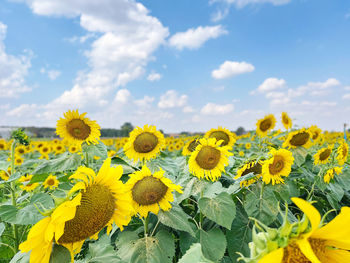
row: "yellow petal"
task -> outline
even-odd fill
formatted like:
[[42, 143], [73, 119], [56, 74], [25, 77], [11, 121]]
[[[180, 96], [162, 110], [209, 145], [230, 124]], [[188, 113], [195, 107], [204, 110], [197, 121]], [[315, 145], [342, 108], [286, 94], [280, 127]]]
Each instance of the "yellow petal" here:
[[284, 253], [284, 249], [283, 248], [279, 248], [279, 249], [273, 251], [263, 257], [263, 258], [258, 261], [258, 263], [281, 263], [283, 258]]
[[350, 252], [343, 250], [329, 249], [328, 251], [327, 249], [326, 255], [327, 261], [323, 261], [325, 262], [336, 263], [341, 263], [350, 262]]
[[321, 263], [321, 262], [317, 257], [313, 251], [311, 246], [307, 239], [302, 239], [297, 241], [296, 241], [301, 251], [305, 256], [306, 257], [312, 262], [310, 263]]
[[310, 233], [310, 234], [316, 230], [319, 226], [321, 221], [321, 217], [319, 213], [316, 208], [315, 208], [308, 202], [302, 199], [294, 197], [295, 198], [291, 198], [291, 199], [304, 213], [307, 217], [311, 223], [312, 230]]

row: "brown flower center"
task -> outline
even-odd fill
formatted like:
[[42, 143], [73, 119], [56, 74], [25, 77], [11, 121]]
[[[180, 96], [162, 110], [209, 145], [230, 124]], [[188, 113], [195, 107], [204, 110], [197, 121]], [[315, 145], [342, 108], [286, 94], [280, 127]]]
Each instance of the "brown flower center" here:
[[348, 154], [348, 151], [346, 146], [344, 145], [343, 144], [342, 149], [343, 158], [346, 158]]
[[209, 146], [203, 146], [199, 152], [195, 160], [200, 167], [207, 170], [210, 170], [216, 167], [220, 160], [221, 154], [221, 152], [213, 147]]
[[271, 120], [270, 119], [266, 119], [264, 120], [260, 123], [259, 127], [261, 131], [265, 132], [271, 128], [272, 124]]
[[294, 135], [290, 141], [290, 144], [294, 146], [301, 146], [305, 145], [308, 141], [310, 137], [310, 134], [307, 132], [300, 132], [302, 133], [298, 133]]
[[86, 124], [83, 120], [79, 119], [73, 119], [67, 123], [66, 127], [68, 131], [68, 132], [73, 138], [81, 140], [84, 140], [88, 138], [91, 132], [90, 126]]
[[262, 165], [258, 162], [256, 163], [249, 168], [244, 170], [241, 176], [242, 176], [246, 175], [250, 173], [255, 173], [253, 174], [257, 175], [261, 174], [262, 170]]
[[115, 210], [115, 199], [110, 191], [107, 187], [101, 185], [95, 184], [88, 187], [85, 192], [82, 193], [81, 203], [76, 209], [76, 213], [74, 218], [66, 222], [64, 229], [64, 233], [57, 242], [61, 243], [71, 243], [83, 240], [93, 235], [101, 230], [109, 222], [113, 215]]
[[[282, 261], [282, 263], [311, 263], [311, 262], [302, 252], [296, 243], [293, 243], [284, 248], [284, 255]], [[309, 242], [313, 251], [316, 255], [319, 258], [323, 258], [322, 257], [326, 252], [325, 240], [309, 238]]]
[[315, 140], [319, 137], [319, 135], [318, 131], [314, 131], [313, 134], [312, 139]]
[[223, 140], [222, 144], [220, 145], [223, 146], [224, 146], [228, 144], [230, 140], [229, 135], [222, 131], [216, 131], [212, 132], [209, 136], [211, 138], [215, 138], [218, 140], [216, 141]]
[[283, 123], [287, 125], [289, 124], [289, 118], [285, 115], [283, 115], [282, 118]]
[[192, 140], [192, 141], [189, 145], [187, 149], [191, 152], [193, 152], [198, 145], [199, 145], [199, 141], [196, 139]]
[[52, 185], [56, 184], [55, 183], [55, 180], [51, 179], [49, 179], [46, 183], [51, 186]]
[[43, 147], [42, 150], [43, 153], [45, 153], [49, 151], [49, 148], [47, 147]]
[[133, 143], [135, 151], [141, 153], [148, 153], [155, 149], [158, 143], [158, 139], [154, 134], [147, 132], [143, 132], [145, 133], [142, 133], [136, 137], [134, 143]]
[[331, 150], [329, 149], [327, 149], [322, 152], [321, 153], [319, 156], [319, 159], [322, 161], [327, 160], [331, 153]]
[[5, 149], [5, 145], [2, 143], [0, 143], [0, 150], [4, 150]]
[[22, 154], [26, 151], [22, 148], [19, 148], [18, 151], [18, 153]]
[[151, 205], [156, 203], [160, 201], [165, 195], [168, 189], [168, 188], [163, 182], [158, 179], [151, 176], [148, 176], [137, 182], [132, 189], [132, 196], [134, 201], [141, 205]]
[[277, 174], [283, 170], [284, 166], [284, 158], [282, 156], [276, 155], [273, 157], [274, 159], [272, 164], [269, 164], [269, 170], [270, 174], [274, 175]]

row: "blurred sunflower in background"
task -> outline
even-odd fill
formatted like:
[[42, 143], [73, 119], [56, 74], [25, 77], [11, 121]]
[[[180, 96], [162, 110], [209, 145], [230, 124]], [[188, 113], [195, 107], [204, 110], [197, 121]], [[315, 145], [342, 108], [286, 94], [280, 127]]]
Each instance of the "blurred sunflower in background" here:
[[295, 148], [299, 147], [310, 148], [312, 145], [312, 140], [311, 142], [312, 135], [310, 131], [308, 129], [302, 128], [302, 129], [292, 132], [289, 133], [287, 137], [282, 146], [282, 147], [287, 148]]
[[324, 164], [328, 163], [331, 155], [332, 153], [333, 145], [328, 145], [328, 147], [324, 148], [321, 149], [317, 151], [317, 152], [314, 156], [314, 163], [315, 165]]
[[184, 145], [182, 152], [182, 155], [186, 156], [191, 154], [195, 149], [197, 147], [199, 143], [199, 139], [198, 138], [194, 138], [190, 140]]
[[181, 186], [175, 184], [169, 179], [164, 176], [164, 170], [160, 169], [160, 170], [152, 174], [148, 167], [144, 165], [141, 170], [134, 173], [130, 175], [130, 178], [125, 185], [128, 191], [129, 195], [132, 200], [132, 204], [136, 214], [137, 212], [142, 217], [147, 217], [148, 213], [151, 212], [158, 215], [159, 209], [165, 211], [169, 210], [171, 206], [170, 202], [174, 201], [173, 195], [173, 191], [177, 191], [178, 193], [182, 193]]
[[322, 136], [321, 137], [322, 133], [322, 130], [315, 125], [313, 125], [308, 129], [311, 133], [311, 137], [314, 143], [316, 143], [320, 140]]
[[209, 130], [205, 133], [204, 138], [214, 138], [218, 141], [223, 140], [223, 141], [220, 146], [226, 146], [230, 149], [231, 149], [236, 141], [236, 140], [232, 132], [227, 129], [220, 126], [218, 128]]
[[340, 143], [340, 144], [337, 149], [337, 154], [336, 158], [339, 164], [339, 165], [343, 165], [347, 160], [347, 159], [349, 152], [349, 147], [345, 140], [342, 140]]
[[140, 161], [149, 160], [156, 157], [162, 147], [165, 143], [164, 135], [160, 131], [156, 130], [155, 126], [144, 125], [143, 128], [137, 127], [130, 133], [129, 140], [124, 146], [125, 155], [130, 159], [131, 159], [136, 163], [139, 159]]
[[[112, 228], [114, 222], [122, 231], [124, 226], [128, 224], [134, 211], [132, 209], [131, 199], [127, 193], [124, 184], [120, 181], [123, 171], [122, 166], [110, 167], [112, 159], [108, 158], [104, 162], [97, 175], [92, 169], [85, 167], [79, 167], [75, 173], [69, 178], [77, 181], [67, 196], [67, 200], [62, 203], [52, 211], [51, 215], [41, 220], [31, 228], [26, 241], [21, 244], [19, 248], [23, 252], [27, 252], [31, 251], [30, 258], [30, 263], [48, 263], [49, 261], [53, 242], [62, 245], [70, 251], [73, 262], [74, 255], [80, 251], [85, 240], [89, 238], [97, 239], [100, 231], [107, 225], [107, 234]], [[75, 196], [69, 201], [69, 196]]]
[[257, 161], [255, 160], [251, 160], [244, 164], [237, 170], [237, 175], [233, 178], [236, 180], [247, 175], [252, 173], [255, 177], [246, 180], [242, 180], [240, 183], [240, 185], [241, 187], [246, 186], [246, 187], [252, 184], [258, 180], [261, 176], [262, 170], [262, 166], [263, 162], [261, 160]]
[[72, 144], [80, 144], [84, 142], [88, 144], [92, 143], [94, 144], [98, 143], [98, 139], [100, 138], [100, 127], [97, 122], [89, 119], [90, 118], [85, 117], [86, 113], [79, 114], [78, 110], [74, 110], [72, 111], [70, 110], [64, 113], [64, 118], [60, 118], [57, 122], [56, 129], [56, 134], [62, 138], [69, 141]]
[[228, 156], [234, 155], [230, 152], [229, 152], [227, 147], [221, 147], [222, 140], [218, 141], [214, 138], [203, 138], [199, 140], [199, 144], [192, 153], [189, 160], [189, 169], [191, 173], [200, 179], [205, 178], [210, 180], [215, 181], [220, 177], [222, 172], [224, 171], [224, 167], [228, 164]]
[[292, 128], [292, 121], [291, 119], [286, 112], [282, 112], [281, 119], [282, 119], [282, 123], [285, 129], [287, 130], [291, 128]]
[[54, 176], [51, 174], [50, 174], [43, 183], [44, 188], [50, 188], [48, 189], [52, 190], [58, 187], [59, 183], [59, 181], [58, 181], [56, 176]]
[[264, 137], [267, 136], [268, 132], [269, 132], [275, 127], [276, 121], [276, 120], [273, 114], [270, 114], [259, 120], [258, 121], [256, 124], [257, 127], [256, 132], [260, 137]]
[[335, 167], [328, 169], [325, 174], [323, 178], [324, 182], [329, 184], [330, 182], [334, 177], [334, 175], [338, 175], [342, 173], [342, 167]]

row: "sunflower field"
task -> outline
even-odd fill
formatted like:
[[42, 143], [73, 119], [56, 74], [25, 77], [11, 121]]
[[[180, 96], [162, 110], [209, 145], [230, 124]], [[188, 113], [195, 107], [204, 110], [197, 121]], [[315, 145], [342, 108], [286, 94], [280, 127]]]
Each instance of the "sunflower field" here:
[[135, 128], [127, 138], [100, 139], [100, 127], [97, 122], [74, 110], [66, 112], [57, 122], [56, 133], [62, 138], [51, 140], [32, 140], [21, 130], [13, 131], [10, 141], [0, 140], [0, 262], [22, 263], [109, 262], [132, 263], [237, 263], [345, 263], [350, 261], [350, 172], [348, 158], [349, 148], [347, 134], [323, 131], [316, 126], [294, 129], [288, 113], [282, 113], [280, 120], [285, 130], [274, 130], [277, 119], [272, 113], [257, 121], [255, 131], [239, 136], [223, 127], [215, 127], [204, 134], [190, 137], [165, 137], [155, 126], [149, 125]]

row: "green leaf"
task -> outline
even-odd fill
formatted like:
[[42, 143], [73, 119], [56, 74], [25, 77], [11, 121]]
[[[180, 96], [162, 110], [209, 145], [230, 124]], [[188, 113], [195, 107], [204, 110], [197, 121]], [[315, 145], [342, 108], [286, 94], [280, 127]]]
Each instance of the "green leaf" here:
[[30, 252], [24, 253], [19, 252], [11, 259], [10, 263], [28, 263], [29, 261], [30, 256]]
[[200, 230], [200, 241], [202, 248], [202, 252], [205, 257], [214, 261], [217, 261], [223, 257], [225, 253], [227, 244], [225, 236], [222, 231], [218, 228], [214, 229], [209, 230], [211, 231], [205, 232], [204, 230]]
[[42, 164], [34, 170], [33, 174], [39, 174], [57, 172], [62, 172], [68, 170], [76, 170], [77, 168], [81, 163], [81, 156], [77, 154], [73, 154], [63, 153], [59, 158], [50, 160]]
[[17, 208], [11, 205], [2, 205], [0, 208], [0, 218], [2, 221], [14, 224], [27, 225], [34, 224], [43, 218], [43, 217], [31, 203], [30, 205], [18, 210]]
[[291, 202], [290, 198], [289, 189], [289, 185], [287, 184], [279, 184], [275, 185], [273, 190], [277, 196], [278, 197], [284, 202], [290, 203]]
[[217, 196], [216, 195], [224, 191], [226, 189], [224, 188], [223, 188], [221, 183], [218, 180], [217, 182], [211, 183], [209, 182], [205, 187], [203, 193], [203, 197], [213, 198]]
[[232, 223], [231, 230], [226, 232], [226, 237], [228, 245], [228, 251], [229, 255], [233, 262], [237, 262], [237, 258], [240, 256], [235, 252], [239, 252], [247, 256], [249, 255], [250, 251], [248, 244], [252, 239], [252, 231], [250, 225], [253, 224], [248, 217], [248, 216], [242, 207], [239, 204], [237, 207], [237, 213], [236, 217]]
[[116, 243], [117, 256], [123, 260], [130, 262], [130, 259], [133, 253], [133, 249], [138, 239], [138, 235], [137, 232], [129, 231], [124, 231], [120, 233], [119, 233], [117, 238]]
[[183, 193], [181, 194], [175, 192], [176, 200], [177, 203], [181, 203], [184, 200], [192, 195], [192, 189], [194, 185], [194, 183], [198, 180], [196, 179], [198, 178], [187, 176], [182, 178], [176, 183], [183, 187]]
[[344, 195], [344, 191], [341, 186], [335, 183], [330, 183], [327, 187], [329, 190], [329, 195], [330, 195], [336, 200], [339, 202], [340, 202]]
[[180, 250], [182, 254], [186, 254], [184, 253], [189, 249], [191, 245], [199, 241], [200, 240], [192, 236], [189, 233], [181, 231], [178, 233], [179, 237], [179, 244]]
[[54, 244], [51, 254], [49, 263], [69, 263], [71, 262], [71, 258], [69, 250], [63, 246], [56, 244]]
[[18, 211], [16, 207], [11, 205], [4, 205], [0, 206], [0, 217], [1, 221], [7, 222], [10, 223], [16, 223], [16, 219], [17, 211]]
[[308, 153], [306, 149], [302, 147], [298, 147], [294, 149], [291, 149], [292, 153], [293, 153], [294, 161], [295, 164], [300, 167], [303, 163], [304, 164], [306, 157]]
[[113, 157], [111, 160], [111, 162], [112, 164], [121, 165], [123, 169], [123, 174], [128, 174], [133, 173], [136, 169], [127, 162], [121, 158], [119, 157]]
[[203, 256], [202, 251], [201, 245], [200, 243], [197, 243], [193, 244], [183, 257], [177, 262], [180, 263], [214, 263], [216, 262], [207, 259]]
[[203, 197], [199, 199], [198, 203], [200, 211], [208, 218], [213, 221], [220, 225], [230, 229], [232, 222], [235, 217], [236, 211], [235, 204], [229, 194], [225, 192], [222, 192], [214, 198]]
[[159, 221], [163, 224], [170, 227], [178, 230], [185, 231], [189, 233], [193, 236], [195, 236], [195, 233], [192, 228], [190, 223], [189, 222], [190, 217], [184, 212], [180, 206], [174, 205], [173, 206], [169, 211], [164, 211], [160, 210], [158, 214]]
[[54, 201], [50, 195], [45, 193], [38, 193], [33, 195], [30, 201], [30, 203], [34, 204], [41, 210], [48, 210], [54, 207]]
[[89, 144], [89, 145], [85, 143], [82, 144], [82, 148], [83, 152], [88, 154], [89, 156], [89, 158], [93, 158], [95, 156], [102, 157], [100, 158], [105, 159], [108, 157], [107, 152], [107, 148], [105, 144], [100, 141], [99, 142], [98, 144]]
[[10, 164], [10, 162], [6, 161], [0, 161], [0, 171], [3, 171], [1, 170], [6, 171], [7, 171], [8, 168]]
[[273, 191], [273, 187], [269, 186], [265, 186], [261, 193], [261, 184], [257, 184], [253, 187], [251, 192], [247, 194], [246, 199], [244, 202], [244, 208], [248, 215], [248, 216], [253, 217], [257, 219], [263, 223], [269, 225], [276, 219], [278, 212], [278, 201], [275, 196]]
[[4, 223], [0, 223], [0, 238], [3, 233], [5, 229], [6, 228]]

